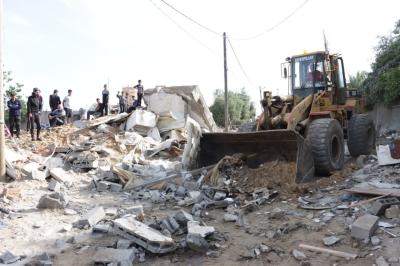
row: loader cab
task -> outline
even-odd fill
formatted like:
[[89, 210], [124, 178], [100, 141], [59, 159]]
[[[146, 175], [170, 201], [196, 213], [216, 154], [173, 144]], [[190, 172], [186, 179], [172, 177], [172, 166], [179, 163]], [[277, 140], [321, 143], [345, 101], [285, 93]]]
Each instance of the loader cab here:
[[311, 94], [316, 93], [321, 90], [325, 90], [327, 87], [327, 77], [328, 79], [325, 63], [325, 55], [322, 53], [315, 53], [313, 54], [309, 54], [298, 56], [293, 57], [290, 59], [291, 75], [291, 82], [292, 94], [303, 98]]

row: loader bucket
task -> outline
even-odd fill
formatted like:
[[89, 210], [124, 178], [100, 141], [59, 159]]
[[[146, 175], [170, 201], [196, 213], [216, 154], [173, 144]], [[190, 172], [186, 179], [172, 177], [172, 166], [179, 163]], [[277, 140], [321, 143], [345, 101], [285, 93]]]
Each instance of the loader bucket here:
[[232, 155], [238, 153], [244, 154], [247, 158], [247, 165], [251, 168], [257, 168], [260, 164], [277, 160], [283, 160], [296, 163], [296, 171], [295, 182], [299, 183], [311, 181], [314, 177], [314, 165], [312, 153], [308, 141], [295, 131], [283, 129], [277, 130], [260, 131], [247, 133], [204, 133], [200, 141], [200, 149], [199, 160], [200, 166], [205, 166], [217, 163], [220, 160], [226, 155]]

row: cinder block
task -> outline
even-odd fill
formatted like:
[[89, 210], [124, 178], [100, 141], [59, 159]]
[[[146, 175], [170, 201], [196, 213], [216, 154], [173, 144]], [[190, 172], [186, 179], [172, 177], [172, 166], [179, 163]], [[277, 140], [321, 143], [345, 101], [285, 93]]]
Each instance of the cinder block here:
[[373, 215], [367, 214], [360, 217], [352, 224], [351, 229], [351, 236], [358, 239], [366, 239], [370, 237], [376, 229], [378, 225], [378, 223], [379, 217]]
[[391, 198], [384, 198], [376, 200], [372, 205], [371, 212], [371, 214], [378, 216], [384, 214], [385, 210], [391, 206], [394, 205], [400, 205], [400, 201], [399, 199], [394, 197], [389, 197]]

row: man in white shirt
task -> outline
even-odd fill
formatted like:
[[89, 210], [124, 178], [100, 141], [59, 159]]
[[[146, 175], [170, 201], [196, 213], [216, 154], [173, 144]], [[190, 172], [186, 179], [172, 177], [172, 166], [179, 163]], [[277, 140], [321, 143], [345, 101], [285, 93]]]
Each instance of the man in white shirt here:
[[66, 114], [66, 124], [72, 123], [72, 109], [70, 103], [70, 99], [72, 94], [72, 90], [70, 88], [68, 91], [68, 95], [66, 96], [65, 97], [63, 101], [64, 110]]

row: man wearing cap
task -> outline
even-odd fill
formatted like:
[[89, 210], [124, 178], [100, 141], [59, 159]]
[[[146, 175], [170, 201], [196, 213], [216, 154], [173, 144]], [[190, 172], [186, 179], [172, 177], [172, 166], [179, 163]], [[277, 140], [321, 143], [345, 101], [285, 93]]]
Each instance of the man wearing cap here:
[[61, 104], [61, 101], [59, 96], [58, 95], [58, 90], [54, 90], [54, 93], [53, 94], [49, 96], [49, 104], [51, 111], [52, 111], [56, 110], [59, 104]]
[[7, 103], [7, 104], [9, 111], [9, 128], [12, 138], [14, 135], [14, 129], [15, 127], [17, 139], [20, 135], [20, 131], [21, 111], [21, 105], [20, 101], [16, 98], [16, 94], [12, 91], [10, 94], [10, 99]]
[[[27, 110], [30, 122], [30, 130], [32, 141], [37, 140], [37, 141], [41, 141], [40, 134], [41, 125], [40, 124], [40, 113], [42, 110], [43, 103], [42, 102], [42, 98], [40, 95], [39, 89], [38, 88], [34, 88], [31, 96], [28, 97], [27, 106]], [[37, 135], [35, 140], [34, 133], [34, 127], [36, 123], [36, 125]]]
[[138, 79], [138, 84], [133, 87], [137, 89], [137, 106], [141, 106], [141, 105], [143, 94], [144, 89], [142, 84], [140, 79], [139, 81]]

